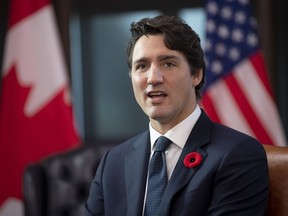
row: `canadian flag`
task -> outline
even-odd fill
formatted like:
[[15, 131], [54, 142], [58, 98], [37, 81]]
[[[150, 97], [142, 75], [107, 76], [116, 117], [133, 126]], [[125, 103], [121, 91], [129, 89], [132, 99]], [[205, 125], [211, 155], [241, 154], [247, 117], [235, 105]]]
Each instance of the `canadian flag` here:
[[56, 26], [55, 22], [54, 12], [49, 0], [10, 0], [9, 28], [6, 36], [2, 74], [2, 86], [0, 98], [0, 216], [18, 216], [23, 215], [22, 194], [22, 177], [25, 167], [30, 163], [38, 161], [46, 156], [78, 146], [80, 141], [74, 122], [70, 100], [69, 89], [66, 69]]

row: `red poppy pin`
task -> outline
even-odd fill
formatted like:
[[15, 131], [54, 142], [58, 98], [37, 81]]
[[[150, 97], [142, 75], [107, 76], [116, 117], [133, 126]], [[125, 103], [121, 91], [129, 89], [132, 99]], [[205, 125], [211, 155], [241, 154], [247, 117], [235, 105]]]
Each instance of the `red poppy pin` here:
[[197, 166], [201, 163], [202, 159], [202, 157], [200, 153], [196, 152], [192, 152], [188, 154], [187, 154], [185, 158], [184, 159], [184, 165], [188, 168], [192, 168]]

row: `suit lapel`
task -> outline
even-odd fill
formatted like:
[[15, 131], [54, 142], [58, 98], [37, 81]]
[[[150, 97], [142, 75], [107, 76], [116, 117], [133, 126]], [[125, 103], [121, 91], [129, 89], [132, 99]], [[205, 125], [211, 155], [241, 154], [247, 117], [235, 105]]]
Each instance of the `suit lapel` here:
[[212, 123], [203, 111], [202, 111], [201, 115], [190, 134], [188, 139], [180, 156], [176, 166], [170, 179], [164, 194], [163, 197], [160, 208], [160, 215], [169, 215], [169, 207], [171, 203], [172, 198], [177, 192], [188, 184], [198, 169], [202, 165], [192, 168], [187, 168], [184, 164], [184, 159], [186, 155], [192, 152], [199, 152], [202, 157], [202, 163], [203, 163], [207, 155], [206, 151], [201, 148], [205, 145], [210, 142], [210, 138]]
[[143, 207], [144, 199], [146, 184], [147, 173], [149, 161], [150, 149], [149, 133], [147, 131], [144, 135], [140, 136], [141, 137], [135, 141], [137, 142], [132, 143], [132, 150], [127, 154], [125, 162], [125, 174], [127, 193], [127, 216], [142, 215], [142, 211]]

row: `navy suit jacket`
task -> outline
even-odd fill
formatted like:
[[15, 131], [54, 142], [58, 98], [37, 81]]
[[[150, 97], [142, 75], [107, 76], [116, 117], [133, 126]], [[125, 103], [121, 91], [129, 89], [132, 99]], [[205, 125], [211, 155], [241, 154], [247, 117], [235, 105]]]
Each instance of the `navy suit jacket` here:
[[[160, 216], [176, 216], [229, 215], [250, 216], [265, 215], [266, 206], [268, 201], [269, 185], [268, 165], [265, 152], [261, 144], [251, 137], [219, 124], [213, 123], [202, 109], [202, 114], [193, 129], [187, 141], [165, 191], [160, 206]], [[149, 132], [147, 131], [138, 135], [107, 152], [103, 157], [91, 186], [89, 197], [86, 204], [85, 216], [138, 216], [142, 215], [150, 150], [150, 143]], [[199, 166], [192, 168], [188, 168], [183, 164], [184, 157], [191, 152], [199, 152], [203, 159]]]

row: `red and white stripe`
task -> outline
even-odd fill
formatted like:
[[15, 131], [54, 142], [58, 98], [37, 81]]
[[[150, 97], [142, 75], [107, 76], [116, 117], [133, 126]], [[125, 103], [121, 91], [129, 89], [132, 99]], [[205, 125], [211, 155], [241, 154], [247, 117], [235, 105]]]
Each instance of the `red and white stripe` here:
[[209, 88], [205, 93], [201, 102], [201, 105], [212, 119], [216, 121], [224, 124], [254, 137], [264, 144], [268, 144], [280, 146], [286, 146], [286, 141], [280, 118], [278, 112], [267, 77], [262, 56], [258, 52], [257, 54], [243, 61], [234, 68], [230, 75], [218, 81]]

